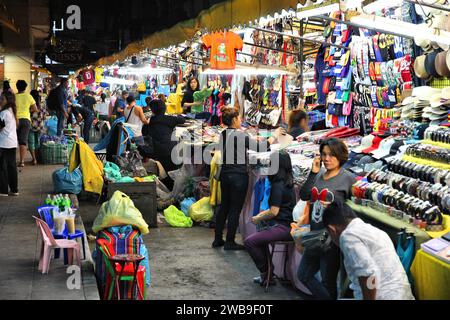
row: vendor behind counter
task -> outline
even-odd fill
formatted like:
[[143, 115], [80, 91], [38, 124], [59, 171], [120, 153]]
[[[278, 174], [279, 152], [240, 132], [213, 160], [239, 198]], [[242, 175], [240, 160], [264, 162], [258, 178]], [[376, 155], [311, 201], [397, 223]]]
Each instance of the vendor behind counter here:
[[[160, 162], [166, 171], [167, 172], [172, 171], [177, 169], [177, 166], [172, 162], [171, 156], [173, 148], [177, 145], [177, 141], [172, 141], [172, 135], [175, 128], [178, 125], [184, 124], [186, 120], [182, 117], [165, 115], [166, 109], [166, 104], [161, 100], [152, 100], [150, 103], [150, 108], [153, 114], [148, 129], [148, 134], [152, 139], [154, 154], [154, 159]], [[173, 181], [168, 180], [166, 185], [170, 188], [173, 186]]]

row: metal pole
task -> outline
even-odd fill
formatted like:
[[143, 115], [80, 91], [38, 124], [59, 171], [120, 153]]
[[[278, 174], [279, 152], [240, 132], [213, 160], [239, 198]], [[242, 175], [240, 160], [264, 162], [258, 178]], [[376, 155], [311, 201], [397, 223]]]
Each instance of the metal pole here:
[[375, 28], [368, 28], [368, 27], [361, 24], [359, 24], [347, 21], [343, 21], [329, 17], [321, 15], [315, 16], [317, 18], [324, 19], [322, 20], [332, 21], [350, 26], [352, 26], [358, 28], [363, 28], [386, 34], [388, 34], [400, 37], [412, 39], [415, 37], [411, 36], [408, 36], [389, 31], [389, 32]]
[[299, 56], [300, 64], [300, 98], [302, 99], [304, 98], [303, 87], [304, 75], [303, 77], [304, 67], [304, 42], [303, 37], [304, 31], [303, 29], [304, 25], [303, 18], [300, 22], [300, 37], [301, 35], [302, 39], [300, 39], [300, 58]]
[[310, 39], [305, 37], [298, 36], [287, 34], [280, 32], [272, 30], [268, 30], [256, 27], [251, 26], [248, 28], [250, 28], [263, 32], [270, 33], [278, 35], [285, 36], [297, 39], [315, 43], [321, 44], [325, 46], [330, 46], [335, 47], [340, 49], [349, 50], [349, 48], [343, 46], [325, 42], [317, 40]]
[[246, 42], [244, 42], [244, 44], [252, 46], [257, 47], [264, 49], [270, 50], [278, 52], [292, 55], [296, 55], [296, 53], [288, 51], [281, 50], [268, 47], [260, 45], [248, 43]]
[[414, 4], [422, 5], [428, 7], [436, 9], [445, 11], [450, 12], [450, 8], [448, 7], [443, 6], [435, 4], [429, 4], [422, 2], [424, 1], [415, 0], [417, 1], [411, 0], [403, 0], [405, 1]]
[[194, 62], [190, 62], [185, 60], [169, 57], [162, 56], [152, 53], [147, 53], [150, 55], [158, 57], [165, 59], [170, 59], [170, 60], [182, 62], [189, 63], [202, 66], [206, 66], [205, 65], [198, 63]]

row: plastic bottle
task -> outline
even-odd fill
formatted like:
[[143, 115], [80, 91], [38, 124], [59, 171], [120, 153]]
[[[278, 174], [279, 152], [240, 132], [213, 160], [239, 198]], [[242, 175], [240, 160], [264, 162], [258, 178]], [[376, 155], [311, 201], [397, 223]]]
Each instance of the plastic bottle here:
[[64, 204], [65, 208], [70, 209], [71, 207], [71, 201], [68, 194], [66, 194], [64, 198]]
[[45, 201], [45, 204], [49, 206], [50, 205], [52, 205], [52, 199], [50, 194], [49, 193]]
[[56, 198], [55, 194], [52, 198], [51, 206], [52, 205], [53, 206], [57, 206], [56, 203]]

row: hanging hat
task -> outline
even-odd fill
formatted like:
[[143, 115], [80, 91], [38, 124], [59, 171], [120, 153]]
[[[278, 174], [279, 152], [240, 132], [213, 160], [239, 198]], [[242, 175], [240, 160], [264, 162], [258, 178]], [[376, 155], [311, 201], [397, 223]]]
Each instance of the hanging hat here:
[[423, 51], [428, 52], [432, 51], [433, 49], [431, 42], [431, 40], [427, 38], [423, 38], [419, 36], [415, 36], [414, 39], [415, 44], [423, 49]]
[[[425, 66], [426, 56], [424, 55], [420, 55], [422, 56], [417, 57], [414, 63], [414, 70], [417, 77], [421, 79], [427, 79], [431, 76], [430, 75], [427, 71]], [[448, 62], [449, 64], [450, 60], [447, 59], [447, 64]]]
[[434, 77], [439, 77], [439, 75], [436, 70], [435, 63], [437, 52], [435, 51], [433, 51], [426, 56], [425, 64], [425, 68], [428, 74], [429, 74]]
[[444, 77], [449, 77], [450, 75], [450, 70], [448, 66], [447, 65], [446, 57], [448, 52], [446, 51], [442, 51], [437, 54], [435, 61], [435, 67], [437, 72], [439, 76]]

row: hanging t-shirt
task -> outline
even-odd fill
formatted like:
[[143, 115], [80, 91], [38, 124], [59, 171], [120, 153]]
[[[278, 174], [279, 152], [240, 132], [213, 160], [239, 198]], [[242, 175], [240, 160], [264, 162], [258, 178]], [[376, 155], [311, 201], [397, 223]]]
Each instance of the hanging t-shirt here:
[[81, 75], [83, 79], [84, 85], [89, 85], [95, 83], [95, 72], [92, 70], [85, 70], [81, 72]]
[[211, 69], [227, 70], [234, 69], [236, 65], [236, 50], [242, 50], [244, 44], [242, 39], [236, 34], [232, 32], [228, 32], [224, 33], [220, 33], [208, 34], [203, 37], [202, 41], [207, 48], [211, 48], [211, 56], [210, 61], [211, 65]]

